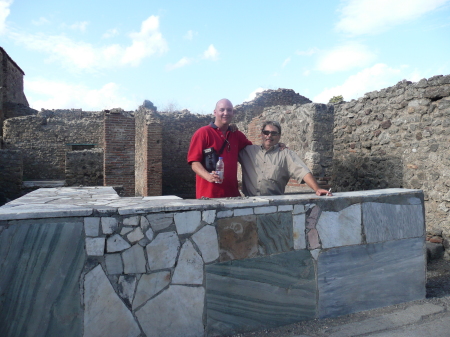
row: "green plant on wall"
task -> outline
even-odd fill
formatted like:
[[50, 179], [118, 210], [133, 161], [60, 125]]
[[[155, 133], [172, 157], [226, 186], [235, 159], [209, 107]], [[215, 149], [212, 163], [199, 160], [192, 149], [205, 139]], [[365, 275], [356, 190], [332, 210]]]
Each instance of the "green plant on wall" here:
[[343, 96], [341, 95], [337, 95], [339, 96], [333, 96], [329, 101], [329, 103], [339, 103], [344, 101], [343, 98]]

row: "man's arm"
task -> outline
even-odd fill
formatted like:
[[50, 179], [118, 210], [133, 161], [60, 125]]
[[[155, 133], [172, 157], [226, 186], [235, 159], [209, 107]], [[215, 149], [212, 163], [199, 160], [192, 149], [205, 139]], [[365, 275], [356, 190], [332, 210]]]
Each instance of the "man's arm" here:
[[314, 177], [311, 173], [307, 173], [303, 178], [303, 179], [307, 185], [315, 191], [316, 195], [320, 196], [323, 195], [332, 196], [331, 192], [328, 191], [324, 189], [320, 189]]
[[200, 162], [194, 161], [191, 164], [192, 170], [198, 175], [209, 182], [214, 183], [217, 181], [219, 181], [219, 176], [213, 170], [212, 174], [209, 173]]

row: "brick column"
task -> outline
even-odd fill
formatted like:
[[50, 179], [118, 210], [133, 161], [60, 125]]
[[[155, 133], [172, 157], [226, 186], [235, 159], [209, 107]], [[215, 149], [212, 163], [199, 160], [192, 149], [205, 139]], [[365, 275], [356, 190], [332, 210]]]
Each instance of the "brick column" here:
[[159, 119], [153, 111], [142, 107], [135, 113], [136, 121], [136, 163], [135, 192], [137, 196], [158, 196], [162, 195], [162, 125]]
[[104, 110], [104, 186], [123, 186], [125, 196], [135, 196], [135, 122], [134, 117], [118, 108], [110, 111]]

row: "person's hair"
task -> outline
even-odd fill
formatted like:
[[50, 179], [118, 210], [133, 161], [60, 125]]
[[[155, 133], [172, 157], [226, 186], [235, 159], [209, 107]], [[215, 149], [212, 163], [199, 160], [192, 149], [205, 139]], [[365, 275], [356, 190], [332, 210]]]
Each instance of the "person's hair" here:
[[267, 125], [271, 125], [277, 127], [279, 131], [280, 135], [281, 133], [281, 126], [279, 122], [273, 121], [266, 121], [262, 124], [262, 128], [261, 131], [263, 131]]

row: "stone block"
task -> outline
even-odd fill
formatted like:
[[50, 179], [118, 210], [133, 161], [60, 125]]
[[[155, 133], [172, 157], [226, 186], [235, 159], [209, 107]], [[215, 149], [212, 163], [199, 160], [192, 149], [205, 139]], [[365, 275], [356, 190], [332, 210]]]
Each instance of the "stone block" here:
[[278, 212], [284, 212], [293, 211], [293, 205], [279, 205], [278, 208]]
[[203, 261], [201, 256], [197, 253], [192, 244], [188, 239], [183, 245], [181, 249], [177, 264], [172, 278], [172, 284], [190, 284], [201, 285], [203, 282]]
[[127, 235], [127, 239], [132, 243], [134, 243], [144, 238], [144, 235], [140, 227], [137, 227], [131, 232]]
[[123, 266], [122, 259], [120, 254], [116, 253], [117, 254], [106, 254], [105, 257], [105, 263], [108, 276], [109, 275], [123, 274]]
[[103, 234], [113, 234], [116, 229], [117, 229], [118, 225], [118, 221], [116, 218], [110, 217], [102, 217], [101, 219], [101, 223]]
[[136, 286], [136, 276], [134, 275], [120, 275], [118, 281], [118, 291], [119, 295], [124, 301], [127, 305], [129, 307], [131, 307], [131, 303], [132, 303]]
[[126, 226], [138, 226], [140, 221], [140, 216], [131, 216], [133, 217], [128, 217], [123, 219], [123, 225]]
[[293, 218], [293, 239], [294, 249], [297, 250], [302, 249], [306, 249], [306, 244], [305, 223], [305, 215], [304, 213], [302, 214], [295, 215], [291, 218]]
[[322, 212], [319, 219], [316, 227], [322, 244], [322, 248], [328, 248], [351, 245], [360, 244], [362, 241], [361, 210], [361, 204], [354, 204], [338, 212]]
[[204, 330], [202, 318], [203, 317], [204, 301], [205, 292], [203, 287], [192, 287], [172, 285], [157, 296], [150, 300], [144, 305], [136, 311], [136, 315], [143, 330], [147, 337], [175, 336], [194, 337], [200, 337], [204, 336]]
[[173, 213], [158, 213], [154, 214], [150, 214], [146, 216], [146, 217], [154, 231], [159, 231], [164, 229], [168, 227], [173, 224]]
[[280, 213], [261, 215], [257, 216], [257, 227], [260, 251], [267, 255], [269, 255], [288, 251], [293, 249], [293, 222], [291, 213], [282, 212]]
[[207, 263], [211, 262], [219, 258], [219, 249], [218, 238], [216, 230], [214, 226], [206, 225], [191, 237], [199, 249], [202, 256], [204, 262]]
[[320, 318], [338, 316], [391, 305], [403, 302], [418, 300], [425, 298], [426, 268], [426, 260], [424, 254], [424, 238], [419, 238], [408, 239], [371, 244], [341, 247], [333, 248], [320, 253], [318, 261], [319, 314]]
[[212, 224], [214, 222], [216, 215], [216, 210], [207, 210], [202, 212], [202, 220], [208, 224]]
[[146, 272], [146, 262], [144, 254], [144, 248], [139, 245], [140, 244], [136, 244], [130, 248], [126, 250], [122, 253], [122, 258], [124, 266], [124, 274], [137, 274]]
[[256, 215], [249, 215], [247, 216], [219, 219], [216, 227], [219, 239], [219, 247], [220, 261], [224, 261], [254, 257], [258, 254], [258, 239], [256, 219]]
[[224, 211], [221, 211], [217, 212], [217, 218], [221, 218], [232, 217], [233, 215], [233, 210], [228, 210]]
[[234, 212], [234, 216], [240, 216], [249, 215], [253, 214], [253, 208], [245, 208], [241, 209], [235, 209]]
[[255, 207], [254, 210], [254, 214], [261, 214], [276, 213], [277, 211], [277, 207], [275, 206], [266, 206], [264, 207]]
[[169, 285], [171, 278], [170, 271], [163, 271], [150, 274], [143, 274], [139, 281], [136, 292], [133, 302], [133, 310], [145, 303], [151, 298], [158, 293], [167, 286]]
[[105, 239], [104, 237], [96, 238], [92, 238], [88, 237], [84, 240], [86, 240], [86, 252], [88, 256], [102, 256], [104, 255], [105, 243]]
[[172, 268], [175, 264], [178, 251], [180, 247], [180, 243], [176, 232], [166, 232], [158, 234], [152, 242], [146, 246], [146, 250], [148, 259], [148, 263], [151, 270], [156, 270], [168, 268]]
[[107, 252], [109, 253], [120, 252], [132, 246], [119, 235], [115, 234], [107, 239]]
[[99, 265], [86, 274], [84, 281], [84, 302], [85, 306], [84, 315], [84, 337], [110, 336], [111, 337], [121, 337], [125, 336], [136, 337], [141, 333], [139, 327], [132, 314], [115, 292], [108, 279]]
[[199, 211], [188, 211], [190, 212], [175, 213], [174, 217], [174, 221], [177, 229], [178, 234], [185, 234], [192, 233], [196, 231], [200, 225], [201, 219], [201, 212]]
[[409, 238], [424, 236], [425, 231], [424, 222], [423, 208], [421, 204], [413, 205], [399, 205], [383, 203], [368, 202], [362, 204], [364, 227], [367, 243], [371, 243]]
[[314, 266], [314, 262], [309, 252], [305, 250], [300, 250], [275, 255], [238, 261], [230, 261], [206, 266], [206, 293], [207, 329], [208, 335], [229, 335], [240, 332], [284, 325], [315, 317], [316, 311], [316, 290]]
[[84, 220], [84, 227], [86, 236], [95, 237], [99, 235], [100, 219], [99, 217], [85, 217]]

